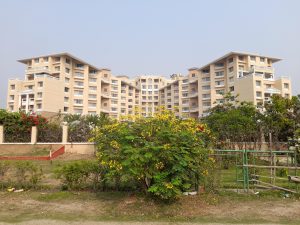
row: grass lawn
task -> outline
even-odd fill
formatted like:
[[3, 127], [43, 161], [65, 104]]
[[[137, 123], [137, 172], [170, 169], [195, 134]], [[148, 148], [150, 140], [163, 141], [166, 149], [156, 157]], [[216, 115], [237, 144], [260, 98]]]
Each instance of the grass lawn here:
[[158, 203], [148, 198], [135, 193], [105, 192], [94, 193], [90, 192], [51, 192], [28, 191], [20, 193], [14, 193], [0, 192], [1, 203], [0, 220], [2, 222], [14, 223], [24, 221], [46, 219], [51, 220], [74, 221], [156, 221], [179, 222], [219, 223], [223, 224], [254, 223], [300, 224], [300, 206], [299, 197], [293, 196], [287, 199], [282, 197], [281, 192], [265, 192], [258, 195], [251, 195], [239, 194], [232, 192], [221, 192], [217, 194], [203, 194], [195, 196], [185, 196], [181, 198], [176, 202], [169, 204]]

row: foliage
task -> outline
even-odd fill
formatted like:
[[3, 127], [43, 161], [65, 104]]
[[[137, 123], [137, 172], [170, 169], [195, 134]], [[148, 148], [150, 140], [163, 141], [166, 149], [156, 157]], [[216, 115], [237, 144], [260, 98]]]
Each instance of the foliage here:
[[22, 112], [9, 112], [5, 110], [0, 110], [0, 125], [4, 125], [4, 130], [5, 142], [30, 142], [31, 134], [31, 127], [33, 126], [37, 126], [38, 128], [42, 128], [46, 126], [48, 122], [46, 118], [43, 117], [38, 115], [34, 115], [26, 114]]
[[51, 142], [62, 142], [62, 128], [60, 124], [56, 122], [51, 122], [53, 123], [48, 123], [47, 126], [45, 126], [39, 127], [38, 132], [37, 141], [40, 142], [44, 143]]
[[[290, 99], [282, 97], [278, 95], [273, 95], [270, 102], [266, 102], [264, 106], [264, 110], [258, 110], [251, 102], [242, 102], [240, 103], [236, 100], [237, 96], [232, 96], [230, 93], [223, 96], [225, 103], [217, 105], [210, 110], [210, 114], [202, 119], [203, 122], [207, 124], [219, 141], [217, 148], [234, 148], [234, 146], [227, 146], [232, 142], [252, 142], [256, 143], [262, 141], [261, 137], [265, 136], [265, 140], [271, 140], [274, 142], [287, 141], [288, 137], [297, 136], [300, 128], [300, 101], [299, 97], [293, 97]], [[238, 147], [244, 147], [242, 145]]]
[[68, 134], [68, 138], [70, 142], [87, 142], [92, 138], [91, 133], [92, 129], [93, 129], [97, 126], [102, 126], [106, 124], [110, 123], [110, 118], [105, 114], [101, 113], [100, 115], [89, 115], [83, 116], [75, 114], [76, 115], [69, 114], [64, 117], [64, 121], [67, 122], [69, 131]]
[[29, 161], [0, 161], [0, 174], [2, 186], [6, 184], [18, 188], [16, 187], [29, 188], [37, 188], [41, 181], [43, 177], [43, 172], [41, 166], [37, 166], [37, 165]]
[[124, 122], [115, 121], [101, 127], [96, 127], [94, 131], [94, 138], [97, 148], [97, 156], [100, 164], [103, 168], [105, 172], [105, 177], [114, 178], [117, 183], [124, 176], [130, 176], [137, 182], [144, 191], [159, 199], [166, 200], [171, 200], [175, 199], [184, 191], [197, 188], [201, 178], [208, 175], [208, 169], [214, 162], [208, 158], [208, 141], [211, 137], [210, 131], [202, 124], [193, 119], [182, 120], [175, 117], [173, 113], [163, 109], [152, 118], [135, 118], [133, 122], [128, 120]]
[[93, 160], [84, 160], [80, 161], [77, 161], [66, 164], [57, 168], [56, 168], [55, 172], [58, 178], [60, 178], [62, 182], [65, 189], [77, 190], [80, 189], [85, 188], [91, 183], [93, 188], [96, 189], [99, 183], [101, 175], [101, 171], [102, 171], [97, 161]]
[[[236, 106], [233, 105], [232, 95], [226, 95], [224, 98], [226, 103], [218, 105], [212, 109], [210, 113], [207, 117], [203, 118], [203, 122], [207, 124], [217, 138], [219, 142], [226, 143], [229, 139], [231, 143], [232, 142], [247, 142], [258, 141], [260, 138], [260, 123], [259, 123], [261, 115], [256, 109], [254, 105], [250, 103], [244, 102], [241, 103]], [[225, 146], [226, 148], [231, 147], [229, 146]]]
[[273, 95], [271, 99], [273, 100], [269, 103], [265, 103], [265, 111], [263, 115], [264, 129], [266, 137], [270, 133], [272, 136], [272, 142], [281, 141], [287, 141], [287, 137], [293, 137], [295, 130], [296, 123], [295, 119], [299, 117], [300, 112], [296, 110], [300, 105], [299, 99], [294, 97], [291, 99], [281, 97], [277, 95]]

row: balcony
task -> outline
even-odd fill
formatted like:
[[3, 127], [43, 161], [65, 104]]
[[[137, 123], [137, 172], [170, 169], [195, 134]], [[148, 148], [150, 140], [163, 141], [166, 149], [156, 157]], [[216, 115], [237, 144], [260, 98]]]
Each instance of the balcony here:
[[191, 92], [189, 95], [190, 98], [198, 97], [198, 92]]
[[274, 68], [270, 67], [262, 66], [254, 66], [254, 65], [250, 67], [249, 72], [252, 73], [257, 71], [261, 72], [274, 73]]
[[194, 83], [198, 82], [198, 79], [195, 77], [193, 77], [189, 79], [189, 83]]
[[110, 98], [110, 94], [107, 92], [102, 92], [101, 95], [101, 97], [106, 98]]
[[198, 106], [194, 106], [190, 108], [190, 112], [198, 112], [199, 111], [199, 107]]
[[111, 82], [110, 79], [102, 77], [101, 80], [101, 82], [108, 84], [112, 83]]
[[265, 91], [265, 93], [272, 94], [281, 94], [281, 91], [279, 89], [273, 88], [267, 88]]
[[35, 67], [31, 68], [33, 67], [29, 67], [25, 70], [26, 74], [39, 73], [50, 73], [50, 71], [48, 67]]

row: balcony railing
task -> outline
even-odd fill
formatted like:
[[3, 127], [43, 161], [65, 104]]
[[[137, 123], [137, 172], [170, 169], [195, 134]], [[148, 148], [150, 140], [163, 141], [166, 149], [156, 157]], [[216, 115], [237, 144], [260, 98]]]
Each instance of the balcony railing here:
[[29, 67], [24, 71], [27, 73], [39, 73], [43, 72], [50, 73], [50, 72], [49, 68], [45, 67]]

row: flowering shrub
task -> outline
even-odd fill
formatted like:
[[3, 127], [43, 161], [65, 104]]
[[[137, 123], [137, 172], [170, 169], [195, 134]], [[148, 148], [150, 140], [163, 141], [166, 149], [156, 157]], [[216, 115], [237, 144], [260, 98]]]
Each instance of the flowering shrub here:
[[3, 125], [4, 127], [5, 142], [30, 142], [31, 136], [31, 127], [33, 126], [37, 126], [38, 128], [42, 128], [46, 126], [48, 122], [47, 119], [39, 115], [32, 115], [26, 114], [22, 112], [8, 112], [5, 110], [0, 110], [0, 125]]
[[102, 168], [107, 172], [106, 176], [118, 179], [123, 176], [130, 176], [141, 185], [139, 187], [152, 196], [162, 200], [173, 200], [179, 197], [182, 192], [190, 190], [197, 190], [200, 182], [205, 180], [204, 177], [209, 176], [210, 167], [213, 167], [214, 161], [209, 158], [208, 153], [209, 141], [211, 137], [210, 131], [202, 124], [193, 119], [182, 120], [175, 117], [173, 113], [163, 110], [151, 118], [135, 118], [134, 121], [120, 122], [116, 121], [110, 124], [95, 128], [94, 131], [94, 138], [97, 148], [97, 157]]

